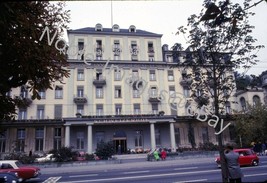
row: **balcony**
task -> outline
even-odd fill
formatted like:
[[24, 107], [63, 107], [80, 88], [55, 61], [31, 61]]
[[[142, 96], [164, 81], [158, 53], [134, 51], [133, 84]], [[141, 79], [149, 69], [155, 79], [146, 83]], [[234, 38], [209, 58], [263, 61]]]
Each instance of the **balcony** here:
[[190, 86], [192, 84], [193, 80], [192, 78], [188, 78], [184, 77], [186, 78], [181, 78], [180, 81], [180, 85], [185, 86]]
[[150, 94], [148, 101], [151, 103], [157, 103], [161, 102], [161, 98], [159, 97], [155, 94]]
[[73, 103], [79, 104], [83, 104], [87, 103], [87, 97], [83, 95], [82, 96], [78, 95], [74, 95], [73, 101], [75, 102]]
[[93, 84], [96, 86], [101, 86], [99, 87], [106, 85], [106, 80], [104, 76], [100, 76], [102, 77], [94, 77]]

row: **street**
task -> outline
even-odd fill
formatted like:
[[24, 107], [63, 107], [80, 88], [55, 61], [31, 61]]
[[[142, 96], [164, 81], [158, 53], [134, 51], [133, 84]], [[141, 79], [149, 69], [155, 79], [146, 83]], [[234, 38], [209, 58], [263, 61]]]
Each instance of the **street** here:
[[[90, 167], [69, 167], [63, 170], [65, 168], [58, 168], [51, 171], [47, 168], [47, 170], [43, 170], [43, 174], [38, 178], [26, 181], [30, 183], [37, 183], [41, 182], [46, 183], [78, 183], [101, 182], [132, 183], [136, 182], [143, 183], [165, 183], [188, 182], [221, 182], [221, 170], [217, 168], [212, 158], [204, 158], [202, 162], [201, 160], [188, 159], [191, 163], [182, 163], [188, 161], [186, 160], [170, 160], [155, 162], [143, 162], [131, 163], [108, 165], [98, 165]], [[262, 182], [267, 181], [267, 174], [266, 170], [267, 166], [267, 156], [260, 156], [260, 165], [253, 167], [241, 167], [244, 175], [243, 182]]]

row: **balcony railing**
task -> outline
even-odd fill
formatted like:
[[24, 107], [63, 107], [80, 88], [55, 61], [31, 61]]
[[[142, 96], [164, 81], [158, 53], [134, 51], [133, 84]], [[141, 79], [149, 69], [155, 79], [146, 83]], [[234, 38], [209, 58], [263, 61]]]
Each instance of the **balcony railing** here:
[[75, 102], [73, 103], [79, 104], [83, 104], [87, 103], [87, 97], [84, 95], [74, 95], [73, 101]]
[[106, 78], [103, 76], [99, 77], [94, 77], [93, 84], [96, 86], [102, 86], [106, 85]]

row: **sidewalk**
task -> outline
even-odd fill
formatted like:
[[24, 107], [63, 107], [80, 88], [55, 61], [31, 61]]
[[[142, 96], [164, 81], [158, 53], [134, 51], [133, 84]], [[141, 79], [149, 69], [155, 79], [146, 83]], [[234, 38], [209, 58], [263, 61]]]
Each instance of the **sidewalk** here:
[[209, 162], [213, 163], [215, 158], [213, 156], [211, 157], [190, 157], [184, 158], [186, 157], [174, 158], [168, 158], [164, 161], [147, 161], [146, 156], [146, 154], [131, 154], [129, 155], [116, 155], [117, 159], [115, 160], [96, 161], [80, 162], [61, 164], [61, 166], [41, 166], [40, 165], [42, 174], [49, 174], [57, 172], [58, 173], [78, 172], [81, 171], [107, 171], [111, 169], [113, 170], [116, 169], [129, 169], [139, 167], [149, 167], [154, 166], [152, 167], [158, 166], [162, 167], [163, 166], [167, 166], [181, 164], [193, 165], [197, 163], [204, 163]]

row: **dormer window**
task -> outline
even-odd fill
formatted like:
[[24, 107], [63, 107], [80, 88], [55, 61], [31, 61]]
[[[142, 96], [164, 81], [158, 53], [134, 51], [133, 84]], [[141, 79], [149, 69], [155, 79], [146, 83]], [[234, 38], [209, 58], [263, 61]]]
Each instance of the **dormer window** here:
[[95, 30], [96, 31], [103, 31], [103, 29], [102, 25], [98, 23], [97, 25], [96, 23]]
[[136, 27], [133, 25], [132, 24], [129, 28], [129, 32], [136, 32]]
[[114, 24], [112, 28], [112, 31], [115, 32], [119, 32], [120, 31], [119, 26], [120, 25]]

